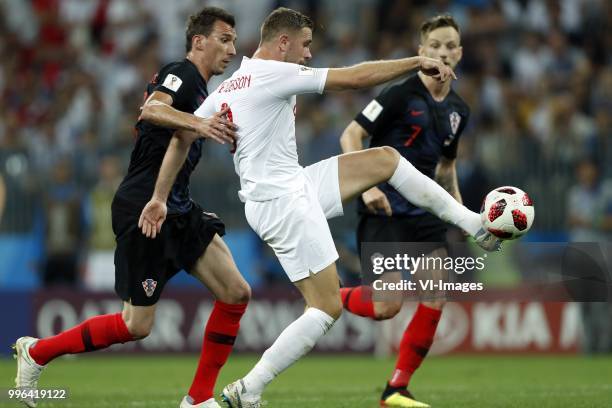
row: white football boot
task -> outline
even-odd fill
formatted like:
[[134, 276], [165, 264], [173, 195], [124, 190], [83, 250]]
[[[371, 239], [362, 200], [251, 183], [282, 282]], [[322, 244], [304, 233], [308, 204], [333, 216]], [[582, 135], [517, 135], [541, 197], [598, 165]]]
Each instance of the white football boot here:
[[257, 394], [252, 394], [248, 392], [243, 380], [238, 380], [224, 387], [221, 395], [222, 401], [226, 403], [229, 408], [258, 408], [262, 407], [261, 396]]
[[[39, 340], [35, 338], [26, 336], [18, 339], [13, 347], [14, 349], [14, 356], [17, 361], [17, 375], [15, 379], [16, 388], [21, 389], [36, 390], [39, 378], [44, 368], [45, 367], [36, 363], [29, 354], [29, 349]], [[36, 401], [33, 397], [29, 396], [19, 400], [27, 406], [33, 408], [37, 405]]]
[[190, 402], [194, 401], [190, 398], [191, 397], [185, 396], [181, 402], [179, 408], [221, 408], [221, 406], [216, 402], [214, 398], [211, 398], [205, 401], [195, 405]]
[[474, 236], [475, 242], [482, 248], [487, 251], [501, 251], [502, 240], [483, 228], [481, 228]]

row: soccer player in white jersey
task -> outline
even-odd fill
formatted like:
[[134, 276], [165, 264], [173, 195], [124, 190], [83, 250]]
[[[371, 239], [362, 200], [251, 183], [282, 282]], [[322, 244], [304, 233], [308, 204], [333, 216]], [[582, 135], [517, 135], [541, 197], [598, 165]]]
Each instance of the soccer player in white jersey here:
[[[313, 22], [306, 16], [288, 8], [279, 8], [272, 12], [262, 24], [260, 44], [252, 59], [244, 57], [240, 68], [217, 88], [195, 112], [196, 116], [209, 117], [222, 108], [238, 127], [234, 163], [241, 182], [240, 199], [244, 202], [247, 221], [257, 234], [272, 247], [289, 278], [301, 292], [307, 304], [306, 312], [284, 330], [251, 371], [243, 378], [225, 387], [222, 396], [231, 407], [260, 407], [262, 391], [275, 377], [309, 351], [341, 315], [342, 307], [335, 261], [339, 258], [326, 220], [343, 214], [342, 203], [386, 180], [409, 201], [458, 226], [477, 239], [480, 245], [489, 250], [497, 249], [498, 241], [482, 229], [479, 215], [465, 208], [435, 182], [417, 170], [391, 147], [373, 148], [334, 157], [304, 168], [298, 164], [295, 136], [295, 110], [297, 94], [371, 87], [394, 79], [417, 68], [443, 82], [454, 78], [453, 70], [439, 61], [421, 56], [389, 61], [367, 62], [345, 68], [316, 69], [303, 66], [310, 58]], [[171, 144], [162, 166], [153, 198], [141, 216], [143, 232], [150, 234], [161, 227], [166, 213], [157, 211], [164, 206], [166, 198], [160, 191], [167, 191], [172, 179], [187, 153], [178, 149], [178, 144]], [[366, 114], [374, 118], [380, 113], [381, 107], [373, 105]]]

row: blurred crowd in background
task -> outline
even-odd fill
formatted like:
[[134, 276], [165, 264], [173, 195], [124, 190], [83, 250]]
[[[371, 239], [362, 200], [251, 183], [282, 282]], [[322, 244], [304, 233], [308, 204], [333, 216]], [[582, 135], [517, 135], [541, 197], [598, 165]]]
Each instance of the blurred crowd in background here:
[[[366, 60], [412, 56], [418, 51], [420, 22], [437, 13], [451, 13], [460, 24], [464, 54], [455, 88], [471, 108], [471, 118], [460, 144], [458, 171], [464, 202], [476, 211], [487, 191], [498, 185], [517, 185], [531, 194], [536, 206], [535, 235], [595, 242], [609, 240], [612, 235], [612, 137], [610, 114], [612, 107], [612, 35], [612, 2], [605, 0], [286, 0], [228, 0], [222, 1], [170, 0], [0, 0], [0, 197], [7, 191], [0, 234], [21, 234], [37, 231], [44, 235], [45, 258], [38, 270], [45, 282], [72, 281], [88, 255], [90, 268], [111, 263], [114, 240], [110, 222], [110, 205], [114, 191], [126, 171], [134, 139], [134, 129], [146, 84], [161, 65], [185, 56], [184, 26], [187, 16], [205, 5], [219, 5], [237, 16], [238, 54], [224, 75], [211, 80], [209, 91], [238, 67], [243, 55], [250, 56], [257, 46], [261, 21], [276, 6], [287, 6], [309, 14], [315, 22], [312, 67], [345, 66]], [[339, 138], [344, 128], [381, 88], [371, 90], [299, 97], [297, 113], [297, 137], [302, 166], [339, 153]], [[248, 228], [237, 195], [238, 181], [228, 149], [209, 142], [191, 184], [194, 199], [223, 218], [230, 232]], [[354, 211], [347, 209], [347, 217], [334, 223], [334, 233], [349, 249], [355, 223]]]

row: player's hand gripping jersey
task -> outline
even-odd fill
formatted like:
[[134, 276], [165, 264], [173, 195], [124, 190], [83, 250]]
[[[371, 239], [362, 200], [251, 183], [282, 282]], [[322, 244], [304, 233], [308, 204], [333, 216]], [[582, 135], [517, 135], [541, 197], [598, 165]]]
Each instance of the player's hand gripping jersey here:
[[202, 117], [210, 116], [227, 105], [231, 111], [231, 118], [238, 126], [237, 147], [234, 158], [236, 172], [240, 176], [241, 188], [239, 195], [242, 201], [266, 201], [299, 190], [304, 184], [302, 168], [298, 163], [295, 134], [296, 94], [322, 92], [326, 81], [328, 69], [316, 69], [290, 63], [269, 60], [251, 59], [244, 57], [239, 69], [216, 89], [196, 111], [195, 115]]

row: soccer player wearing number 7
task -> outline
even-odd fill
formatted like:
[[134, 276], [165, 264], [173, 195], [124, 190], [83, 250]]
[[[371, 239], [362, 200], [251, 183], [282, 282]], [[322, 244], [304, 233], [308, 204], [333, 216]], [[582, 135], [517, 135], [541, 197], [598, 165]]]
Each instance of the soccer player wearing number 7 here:
[[[451, 81], [442, 82], [418, 72], [398, 84], [386, 88], [348, 125], [341, 138], [342, 152], [355, 152], [363, 149], [363, 141], [371, 135], [370, 147], [392, 146], [421, 172], [435, 180], [461, 203], [461, 196], [458, 187], [455, 163], [458, 141], [467, 123], [470, 109], [451, 87]], [[358, 248], [364, 242], [429, 242], [428, 247], [435, 251], [431, 255], [441, 258], [447, 257], [445, 245], [446, 224], [437, 217], [410, 203], [390, 184], [386, 182], [363, 192], [359, 201], [360, 222], [357, 231]], [[396, 367], [381, 397], [381, 405], [388, 407], [424, 407], [429, 406], [415, 400], [407, 388], [412, 375], [424, 359], [432, 343], [445, 301], [443, 293], [425, 293], [400, 342]], [[452, 16], [445, 15], [432, 18], [422, 23], [419, 54], [441, 60], [454, 69], [462, 57], [459, 28]], [[345, 308], [355, 314], [378, 320], [393, 318], [402, 308], [401, 299], [373, 302], [371, 288], [365, 286], [342, 288], [341, 293]], [[402, 278], [399, 272], [385, 273], [384, 280], [397, 281]], [[445, 272], [437, 270], [427, 272], [442, 278]], [[421, 252], [408, 255], [420, 257]]]
[[[476, 235], [483, 246], [493, 249], [497, 241], [482, 229], [479, 215], [468, 210], [431, 179], [418, 171], [393, 148], [381, 147], [333, 157], [305, 168], [298, 164], [295, 135], [296, 94], [371, 87], [391, 80], [417, 69], [442, 81], [450, 81], [454, 76], [452, 69], [440, 61], [424, 57], [416, 57], [387, 61], [366, 62], [347, 68], [310, 68], [303, 65], [311, 58], [310, 48], [313, 24], [307, 16], [288, 8], [279, 8], [271, 13], [262, 24], [260, 45], [252, 58], [244, 58], [240, 68], [227, 80], [223, 82], [195, 112], [196, 116], [208, 117], [223, 106], [227, 106], [238, 129], [234, 163], [241, 182], [240, 198], [245, 204], [245, 212], [248, 223], [261, 238], [272, 247], [289, 278], [301, 292], [308, 307], [304, 314], [286, 328], [251, 371], [244, 378], [224, 387], [223, 398], [232, 407], [260, 407], [262, 391], [274, 378], [308, 352], [341, 315], [342, 308], [335, 262], [339, 258], [326, 219], [343, 214], [342, 204], [381, 182], [388, 181], [409, 201], [460, 227], [472, 235]], [[166, 156], [177, 153], [169, 150]]]

